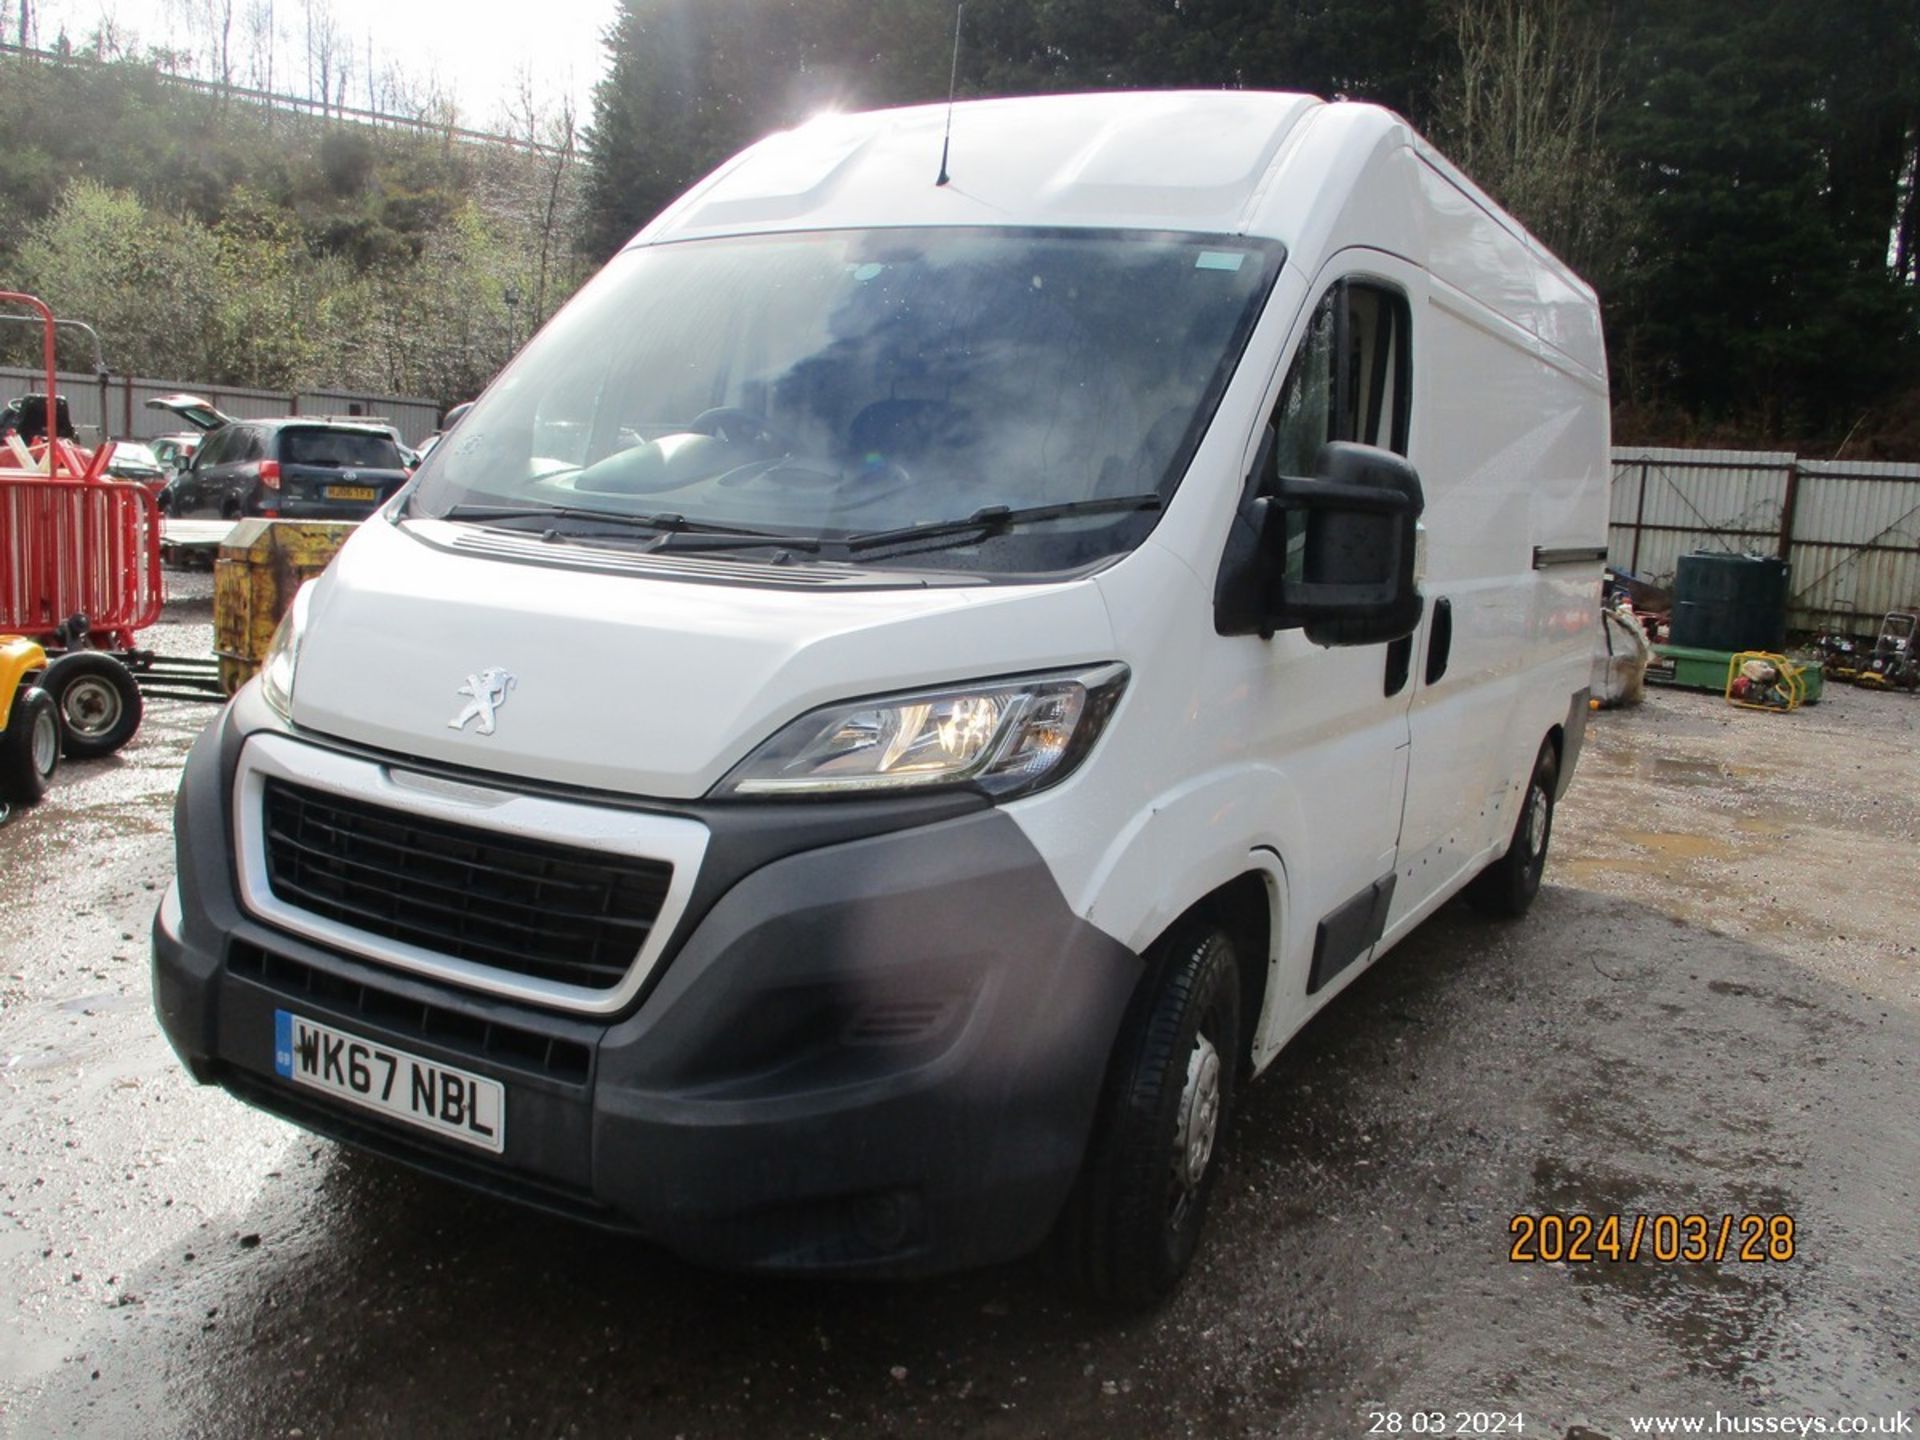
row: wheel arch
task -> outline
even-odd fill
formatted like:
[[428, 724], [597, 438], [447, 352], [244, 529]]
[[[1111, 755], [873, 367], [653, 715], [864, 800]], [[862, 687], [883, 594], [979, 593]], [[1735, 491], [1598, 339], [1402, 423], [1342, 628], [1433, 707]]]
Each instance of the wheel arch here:
[[[1263, 1030], [1264, 1011], [1279, 951], [1284, 890], [1284, 869], [1276, 852], [1262, 848], [1252, 854], [1248, 868], [1196, 899], [1157, 935], [1145, 953], [1153, 954], [1167, 937], [1197, 924], [1220, 929], [1233, 944], [1239, 978], [1240, 1026], [1238, 1063], [1243, 1077], [1255, 1068], [1258, 1039]], [[1152, 985], [1151, 971], [1140, 979], [1143, 989]]]

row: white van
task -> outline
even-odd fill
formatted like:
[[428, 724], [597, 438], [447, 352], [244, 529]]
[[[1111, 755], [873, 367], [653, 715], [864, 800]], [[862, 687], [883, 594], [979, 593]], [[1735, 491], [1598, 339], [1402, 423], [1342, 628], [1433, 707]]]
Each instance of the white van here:
[[820, 118], [745, 151], [661, 215], [526, 346], [394, 501], [298, 596], [262, 672], [193, 749], [178, 805], [178, 873], [154, 928], [157, 1011], [193, 1074], [308, 1127], [484, 1189], [642, 1235], [715, 1265], [900, 1275], [983, 1264], [1056, 1242], [1093, 1293], [1135, 1303], [1168, 1291], [1193, 1256], [1236, 1089], [1370, 962], [1463, 888], [1496, 914], [1526, 910], [1582, 736], [1607, 513], [1609, 408], [1594, 294], [1390, 112], [1278, 93], [1132, 93], [963, 103], [951, 114], [950, 180], [938, 184], [946, 106]]

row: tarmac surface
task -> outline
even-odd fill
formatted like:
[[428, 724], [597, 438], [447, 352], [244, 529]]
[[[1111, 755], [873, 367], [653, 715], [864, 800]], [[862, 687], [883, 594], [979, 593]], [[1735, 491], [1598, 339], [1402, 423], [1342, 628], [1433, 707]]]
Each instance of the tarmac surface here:
[[[159, 701], [122, 756], [66, 768], [49, 802], [0, 826], [0, 1434], [230, 1437], [383, 1434], [593, 1436], [1354, 1436], [1413, 1432], [1412, 1411], [1445, 1411], [1444, 1430], [1618, 1440], [1640, 1415], [1888, 1417], [1920, 1404], [1920, 876], [1920, 699], [1835, 688], [1826, 703], [1790, 716], [1735, 711], [1714, 698], [1656, 691], [1642, 708], [1596, 715], [1575, 784], [1559, 812], [1546, 888], [1526, 921], [1495, 926], [1453, 905], [1363, 975], [1242, 1098], [1206, 1247], [1188, 1285], [1158, 1313], [1118, 1319], [1068, 1301], [1041, 1262], [913, 1285], [800, 1284], [721, 1276], [353, 1154], [190, 1083], [157, 1031], [148, 1000], [146, 927], [171, 870], [170, 805], [182, 756], [211, 708]], [[1513, 1216], [1544, 1213], [1793, 1217], [1793, 1258], [1721, 1262], [1511, 1263]], [[173, 654], [207, 652], [207, 577], [170, 575], [182, 597], [149, 643]]]

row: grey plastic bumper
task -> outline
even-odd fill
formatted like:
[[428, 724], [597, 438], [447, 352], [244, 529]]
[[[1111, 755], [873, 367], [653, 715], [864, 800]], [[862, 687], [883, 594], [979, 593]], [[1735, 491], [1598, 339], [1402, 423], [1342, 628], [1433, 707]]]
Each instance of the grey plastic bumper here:
[[[195, 1075], [318, 1130], [478, 1187], [650, 1236], [692, 1259], [741, 1268], [915, 1274], [993, 1262], [1032, 1250], [1050, 1229], [1078, 1170], [1111, 1047], [1142, 968], [1136, 955], [1074, 916], [1024, 834], [1004, 813], [990, 809], [787, 854], [751, 869], [688, 923], [655, 986], [629, 1015], [609, 1023], [556, 1015], [419, 980], [276, 933], [241, 913], [234, 894], [228, 783], [256, 701], [246, 692], [194, 746], [177, 805], [178, 909], [155, 919], [155, 1007], [172, 1044]], [[292, 1005], [313, 1019], [500, 1080], [508, 1088], [507, 1150], [498, 1161], [344, 1108], [276, 1079], [272, 1061], [273, 1010]]]

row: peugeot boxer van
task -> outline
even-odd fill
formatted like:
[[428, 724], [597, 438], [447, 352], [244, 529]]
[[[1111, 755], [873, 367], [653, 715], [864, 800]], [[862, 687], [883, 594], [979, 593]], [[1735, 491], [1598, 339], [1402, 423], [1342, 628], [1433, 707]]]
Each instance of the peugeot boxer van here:
[[941, 173], [946, 106], [821, 117], [737, 156], [658, 217], [541, 331], [286, 616], [263, 670], [192, 749], [177, 807], [178, 870], [153, 930], [157, 1013], [192, 1074], [308, 1128], [505, 1197], [634, 1233], [721, 1267], [902, 1276], [1002, 1260], [1053, 1242], [1092, 1293], [1138, 1303], [1169, 1291], [1195, 1254], [1238, 1090], [1365, 967], [1461, 891], [1497, 917], [1527, 910], [1581, 741], [1607, 512], [1609, 410], [1594, 293], [1392, 113], [1283, 93], [1132, 93], [959, 104]]

